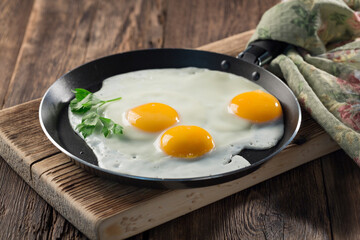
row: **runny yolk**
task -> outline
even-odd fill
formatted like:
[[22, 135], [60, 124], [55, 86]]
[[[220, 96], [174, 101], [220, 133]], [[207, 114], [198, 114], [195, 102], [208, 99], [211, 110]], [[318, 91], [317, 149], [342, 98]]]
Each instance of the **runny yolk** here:
[[165, 131], [161, 137], [160, 142], [160, 146], [163, 151], [168, 155], [175, 157], [182, 158], [194, 158], [199, 157], [207, 153], [213, 149], [215, 145], [213, 140], [211, 136], [207, 131], [200, 127], [196, 126], [188, 126], [180, 125], [171, 128]]
[[282, 115], [282, 109], [280, 104], [278, 100], [272, 95], [268, 93], [264, 92], [260, 90], [256, 90], [254, 91], [246, 92], [238, 95], [234, 97], [231, 101], [229, 105], [229, 109], [235, 114], [240, 117], [248, 120], [255, 123], [263, 123], [277, 119]]
[[159, 103], [148, 103], [136, 107], [129, 110], [126, 116], [128, 122], [137, 128], [143, 131], [148, 132], [158, 132], [164, 130], [169, 127], [173, 125], [179, 121], [179, 116], [177, 112], [171, 107], [165, 104]]

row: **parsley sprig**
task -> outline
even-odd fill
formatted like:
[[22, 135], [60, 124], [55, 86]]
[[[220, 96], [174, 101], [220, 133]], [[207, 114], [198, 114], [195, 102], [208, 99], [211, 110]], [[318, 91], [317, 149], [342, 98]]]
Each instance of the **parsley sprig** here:
[[116, 101], [121, 99], [121, 97], [105, 101], [98, 99], [94, 94], [89, 91], [85, 89], [80, 88], [76, 88], [73, 92], [75, 93], [75, 97], [70, 103], [70, 108], [72, 112], [79, 114], [83, 114], [81, 123], [76, 126], [76, 128], [83, 136], [85, 138], [93, 133], [96, 127], [99, 126], [104, 136], [107, 137], [114, 134], [117, 135], [121, 135], [123, 132], [123, 127], [115, 123], [110, 119], [102, 117], [99, 113], [98, 109], [105, 104], [111, 102]]

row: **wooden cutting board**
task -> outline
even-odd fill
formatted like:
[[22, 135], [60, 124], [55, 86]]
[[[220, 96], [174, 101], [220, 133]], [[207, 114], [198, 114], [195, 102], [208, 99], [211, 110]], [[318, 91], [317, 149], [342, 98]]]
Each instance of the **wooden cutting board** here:
[[[0, 154], [11, 167], [40, 195], [60, 213], [81, 231], [91, 239], [120, 239], [129, 237], [223, 198], [317, 158], [339, 149], [338, 146], [308, 114], [304, 112], [302, 125], [296, 138], [288, 147], [275, 157], [270, 160], [259, 169], [251, 174], [231, 182], [209, 187], [183, 190], [158, 190], [122, 185], [118, 183], [100, 178], [89, 173], [80, 168], [68, 157], [55, 148], [43, 133], [38, 120], [38, 113], [40, 98], [17, 106], [0, 111]], [[199, 49], [222, 53], [234, 56], [243, 50], [253, 31], [249, 31], [204, 46]]]

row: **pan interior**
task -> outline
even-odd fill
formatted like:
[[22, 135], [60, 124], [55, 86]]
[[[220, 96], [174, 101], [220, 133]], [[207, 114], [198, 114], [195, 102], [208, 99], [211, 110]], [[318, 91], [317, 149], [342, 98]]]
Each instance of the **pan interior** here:
[[[284, 114], [284, 123], [285, 130], [282, 138], [275, 147], [264, 150], [254, 150], [246, 149], [239, 154], [243, 156], [252, 164], [250, 166], [232, 173], [221, 174], [213, 177], [219, 179], [218, 183], [236, 178], [248, 172], [267, 160], [284, 148], [294, 137], [299, 127], [301, 115], [299, 106], [293, 94], [281, 80], [265, 70], [256, 66], [229, 56], [213, 53], [193, 50], [175, 49], [157, 49], [155, 50], [143, 50], [114, 55], [99, 59], [81, 66], [71, 71], [60, 78], [49, 88], [42, 101], [40, 108], [40, 118], [41, 124], [46, 134], [53, 143], [62, 151], [80, 163], [99, 171], [97, 160], [91, 149], [86, 144], [72, 129], [69, 123], [67, 114], [69, 101], [75, 96], [70, 91], [75, 88], [84, 88], [94, 92], [101, 88], [101, 84], [104, 79], [119, 74], [139, 70], [159, 68], [172, 68], [195, 67], [232, 73], [252, 80], [256, 74], [256, 83], [263, 87], [277, 98], [280, 102], [282, 106]], [[106, 174], [115, 179], [123, 180], [124, 176], [118, 173], [111, 172]], [[208, 185], [211, 183], [204, 180], [204, 185]], [[203, 180], [189, 179], [189, 181], [201, 181]], [[145, 181], [142, 178], [140, 182]]]

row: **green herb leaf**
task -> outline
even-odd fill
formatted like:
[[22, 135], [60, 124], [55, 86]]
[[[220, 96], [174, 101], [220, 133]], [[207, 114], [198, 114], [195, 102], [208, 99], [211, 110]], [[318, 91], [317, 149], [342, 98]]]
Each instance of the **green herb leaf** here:
[[106, 138], [109, 134], [121, 135], [123, 132], [123, 127], [115, 123], [110, 119], [102, 117], [100, 117], [100, 120], [103, 125], [102, 132]]
[[79, 88], [77, 88], [71, 92], [75, 93], [75, 98], [79, 101], [83, 100], [87, 95], [91, 94], [91, 92], [85, 89]]
[[91, 112], [87, 114], [82, 118], [82, 123], [83, 123], [90, 126], [96, 126], [98, 124], [100, 117], [98, 113], [94, 112]]
[[97, 110], [103, 105], [110, 102], [116, 101], [121, 99], [121, 97], [105, 101], [103, 101], [95, 97], [92, 93], [87, 90], [79, 88], [77, 88], [73, 91], [75, 94], [75, 98], [71, 101], [69, 106], [72, 112], [80, 114], [85, 114], [82, 118], [82, 122], [75, 127], [83, 136], [85, 138], [90, 135], [94, 132], [97, 126], [101, 127], [101, 132], [107, 137], [112, 134], [119, 135], [123, 133], [123, 127], [115, 123], [110, 119], [101, 117]]
[[87, 125], [83, 123], [79, 123], [81, 124], [77, 125], [76, 129], [80, 130], [79, 131], [83, 136], [85, 138], [90, 135], [94, 132], [96, 126], [88, 125]]
[[100, 103], [101, 101], [95, 97], [94, 98], [93, 94], [88, 94], [86, 97], [79, 101], [77, 98], [73, 99], [70, 103], [70, 107], [72, 112], [82, 114], [86, 113], [88, 111], [94, 106]]
[[83, 114], [90, 110], [91, 108], [96, 107], [98, 108], [107, 103], [119, 100], [121, 99], [121, 97], [105, 101], [100, 100], [93, 95], [93, 93], [92, 93], [87, 90], [79, 88], [76, 88], [73, 92], [75, 93], [75, 97], [70, 103], [70, 108], [72, 112], [76, 113]]
[[124, 134], [123, 133], [123, 127], [121, 125], [115, 124], [114, 123], [113, 131], [112, 129], [113, 134], [120, 135]]
[[76, 128], [83, 136], [85, 138], [93, 133], [99, 121], [99, 117], [100, 117], [96, 112], [92, 112], [90, 113], [85, 115], [82, 119], [82, 121]]
[[120, 97], [118, 98], [117, 98], [105, 101], [101, 101], [101, 104], [109, 103], [110, 102], [117, 101], [123, 99]]

